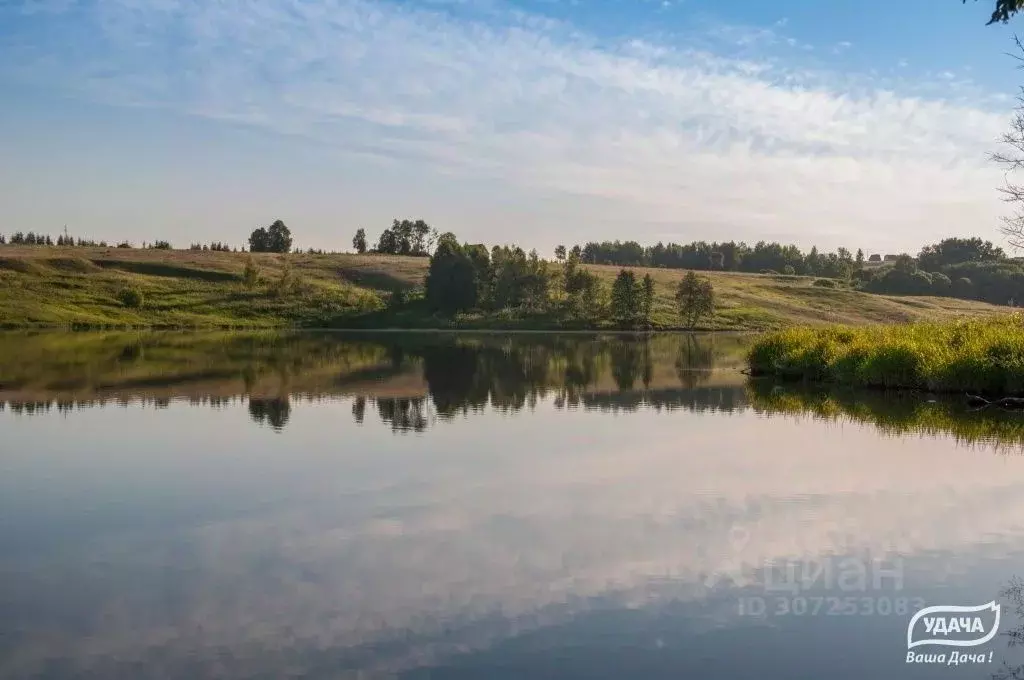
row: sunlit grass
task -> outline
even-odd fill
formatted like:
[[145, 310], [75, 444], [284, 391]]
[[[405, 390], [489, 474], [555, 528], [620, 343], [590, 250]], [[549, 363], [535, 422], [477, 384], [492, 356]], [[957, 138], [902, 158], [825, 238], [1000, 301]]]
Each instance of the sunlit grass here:
[[1001, 395], [1024, 394], [1024, 319], [1017, 313], [992, 318], [859, 327], [795, 328], [767, 334], [755, 342], [748, 355], [751, 370], [756, 374], [864, 387], [904, 388], [944, 392], [972, 392]]
[[[0, 327], [64, 326], [99, 327], [149, 326], [175, 328], [364, 327], [515, 329], [611, 329], [616, 325], [606, 310], [598, 317], [577, 321], [554, 306], [534, 311], [511, 309], [466, 313], [454, 319], [441, 318], [419, 303], [391, 310], [387, 303], [393, 290], [421, 288], [429, 266], [428, 258], [345, 254], [252, 254], [262, 280], [255, 286], [246, 285], [244, 273], [250, 254], [238, 253], [102, 248], [72, 248], [0, 245]], [[699, 330], [763, 331], [801, 324], [898, 322], [992, 313], [1000, 309], [983, 303], [945, 298], [881, 296], [840, 288], [816, 288], [811, 277], [701, 271], [713, 282], [717, 302], [714, 316], [702, 322]], [[673, 294], [685, 271], [636, 267], [638, 277], [650, 273], [656, 284], [652, 323], [654, 329], [677, 329], [681, 325]], [[273, 292], [287, 265], [299, 281], [295, 289], [281, 295]], [[611, 266], [588, 265], [601, 279], [607, 292], [620, 268]], [[124, 289], [138, 290], [145, 302], [138, 309], [125, 306], [118, 297]]]

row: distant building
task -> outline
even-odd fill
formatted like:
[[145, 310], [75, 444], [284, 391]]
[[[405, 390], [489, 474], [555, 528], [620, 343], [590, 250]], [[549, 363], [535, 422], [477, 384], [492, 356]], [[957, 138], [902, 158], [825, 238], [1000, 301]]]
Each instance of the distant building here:
[[879, 254], [872, 254], [868, 259], [869, 262], [881, 262], [882, 260], [881, 255]]
[[887, 254], [883, 257], [885, 262], [890, 262], [895, 261], [898, 259], [898, 255], [892, 254]]

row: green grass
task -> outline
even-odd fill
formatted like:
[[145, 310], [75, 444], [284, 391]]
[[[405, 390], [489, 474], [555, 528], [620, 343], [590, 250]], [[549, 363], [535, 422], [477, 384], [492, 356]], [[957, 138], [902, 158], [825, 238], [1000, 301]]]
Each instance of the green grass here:
[[913, 389], [937, 392], [967, 392], [997, 395], [1016, 395], [1024, 393], [1024, 318], [1017, 313], [981, 319], [860, 327], [795, 328], [768, 334], [756, 340], [747, 357], [753, 374], [863, 387]]
[[[101, 248], [73, 248], [0, 245], [0, 328], [42, 327], [268, 328], [272, 327], [526, 329], [612, 329], [612, 319], [571, 320], [557, 304], [543, 311], [508, 310], [462, 314], [451, 320], [435, 315], [416, 299], [399, 309], [388, 308], [387, 301], [393, 291], [421, 289], [429, 261], [425, 258], [344, 254], [252, 254], [260, 272], [260, 283], [248, 287], [242, 278], [248, 254], [237, 253]], [[981, 303], [946, 298], [882, 296], [840, 288], [815, 287], [813, 277], [715, 272], [706, 274], [713, 282], [718, 302], [715, 315], [696, 330], [770, 330], [802, 324], [898, 322], [992, 314], [1001, 308]], [[655, 280], [654, 329], [665, 330], [680, 328], [672, 294], [684, 272], [677, 270], [634, 268], [640, 277], [649, 272]], [[609, 289], [619, 267], [591, 266]], [[287, 263], [296, 281], [287, 291], [276, 290]], [[138, 308], [123, 303], [124, 290], [138, 291], [143, 301]]]

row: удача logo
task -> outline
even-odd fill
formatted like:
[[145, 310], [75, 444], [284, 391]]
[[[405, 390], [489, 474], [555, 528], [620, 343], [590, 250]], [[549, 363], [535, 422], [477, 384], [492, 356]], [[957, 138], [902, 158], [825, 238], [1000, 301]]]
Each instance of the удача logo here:
[[920, 610], [911, 618], [907, 630], [907, 648], [911, 649], [920, 646], [929, 645], [959, 647], [970, 647], [982, 645], [993, 639], [998, 631], [1000, 620], [1000, 606], [994, 600], [986, 604], [975, 606], [956, 606], [940, 605], [927, 607]]

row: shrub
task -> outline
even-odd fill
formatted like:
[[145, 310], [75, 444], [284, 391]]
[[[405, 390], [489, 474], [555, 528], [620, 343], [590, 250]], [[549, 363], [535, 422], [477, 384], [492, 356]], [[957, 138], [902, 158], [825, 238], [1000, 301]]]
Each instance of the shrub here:
[[783, 267], [783, 274], [792, 276], [796, 274], [795, 268], [791, 265], [788, 264]]
[[274, 284], [272, 291], [275, 296], [283, 296], [288, 295], [296, 291], [300, 284], [292, 269], [290, 262], [286, 261], [283, 266], [280, 278]]
[[260, 271], [251, 255], [246, 260], [245, 267], [243, 271], [242, 278], [243, 283], [246, 287], [251, 289], [259, 283], [260, 275]]
[[812, 285], [814, 286], [826, 288], [839, 288], [839, 282], [833, 279], [827, 279], [823, 278], [821, 279], [816, 279]]
[[118, 291], [117, 298], [124, 307], [131, 308], [139, 308], [143, 306], [144, 301], [144, 297], [141, 291], [135, 288], [125, 288]]

